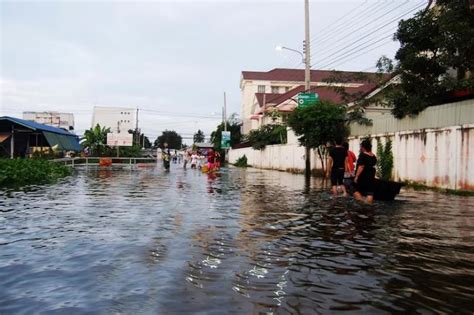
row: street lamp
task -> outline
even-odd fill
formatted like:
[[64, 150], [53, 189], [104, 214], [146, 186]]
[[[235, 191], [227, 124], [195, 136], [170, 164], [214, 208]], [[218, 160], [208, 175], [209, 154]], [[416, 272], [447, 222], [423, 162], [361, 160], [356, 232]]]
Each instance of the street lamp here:
[[306, 62], [304, 54], [301, 51], [294, 49], [279, 45], [274, 48], [278, 51], [287, 50], [297, 53], [301, 56], [302, 59], [302, 63], [305, 64]]

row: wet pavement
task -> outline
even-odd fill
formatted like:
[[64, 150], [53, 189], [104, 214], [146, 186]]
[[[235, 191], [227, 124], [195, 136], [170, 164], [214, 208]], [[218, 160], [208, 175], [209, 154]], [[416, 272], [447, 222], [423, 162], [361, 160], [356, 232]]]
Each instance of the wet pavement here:
[[285, 314], [350, 313], [474, 313], [474, 198], [427, 192], [403, 191], [397, 201], [369, 206], [341, 198], [332, 199], [317, 178], [306, 188], [302, 176], [279, 172], [250, 169], [225, 169], [217, 176], [209, 176], [198, 171], [175, 168], [169, 173], [153, 168], [129, 171], [82, 170], [60, 183], [14, 191], [0, 191], [0, 314], [180, 314], [241, 314], [266, 313]]

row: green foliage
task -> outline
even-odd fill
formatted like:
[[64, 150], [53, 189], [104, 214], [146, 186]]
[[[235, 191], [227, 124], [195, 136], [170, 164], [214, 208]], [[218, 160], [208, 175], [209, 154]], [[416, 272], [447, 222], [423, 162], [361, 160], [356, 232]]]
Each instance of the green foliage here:
[[63, 165], [46, 160], [40, 159], [0, 159], [0, 187], [10, 186], [11, 187], [15, 187], [32, 184], [38, 184], [51, 183], [59, 179], [67, 176], [71, 174], [71, 169]]
[[269, 145], [286, 143], [287, 139], [287, 127], [284, 125], [273, 124], [269, 124], [263, 126], [258, 129], [250, 131], [246, 138], [249, 142], [253, 149], [260, 150], [264, 149], [266, 145]]
[[196, 143], [203, 143], [205, 140], [205, 136], [203, 131], [199, 129], [194, 135], [193, 138], [193, 142]]
[[349, 129], [346, 123], [346, 110], [344, 106], [333, 104], [329, 102], [322, 101], [316, 105], [300, 108], [296, 108], [294, 112], [288, 117], [288, 124], [299, 138], [300, 144], [306, 147], [313, 148], [317, 148], [322, 145], [323, 147], [329, 142], [333, 142], [338, 137], [346, 138], [349, 133]]
[[[231, 131], [231, 142], [230, 140], [231, 147], [241, 142], [242, 137], [241, 132], [241, 122], [237, 118], [234, 113], [227, 122], [227, 131]], [[224, 131], [224, 123], [222, 122], [217, 126], [216, 130], [211, 133], [211, 142], [216, 150], [220, 150], [221, 146], [221, 132]]]
[[247, 164], [248, 162], [246, 155], [241, 156], [243, 157], [238, 158], [234, 165], [234, 166], [239, 167], [248, 167], [249, 165]]
[[154, 143], [154, 147], [160, 147], [160, 148], [164, 146], [164, 143], [167, 143], [170, 149], [179, 150], [182, 148], [182, 137], [175, 131], [166, 130], [162, 132], [162, 135], [158, 136]]
[[377, 170], [377, 174], [379, 178], [386, 180], [390, 180], [392, 175], [393, 165], [392, 140], [387, 139], [384, 146], [381, 141], [377, 138], [377, 167], [376, 165]]
[[110, 128], [101, 127], [98, 123], [95, 127], [89, 129], [84, 132], [84, 136], [81, 143], [83, 146], [89, 149], [91, 155], [99, 156], [103, 156], [103, 155], [108, 149], [107, 144], [106, 146], [107, 140], [107, 133], [111, 133]]
[[[391, 87], [385, 91], [389, 103], [394, 106], [393, 113], [396, 117], [401, 118], [407, 115], [415, 115], [422, 111], [428, 106], [442, 103], [449, 93], [458, 90], [474, 88], [474, 76], [466, 74], [474, 69], [474, 19], [469, 9], [468, 1], [456, 0], [437, 0], [435, 9], [419, 11], [414, 17], [400, 22], [394, 38], [399, 41], [401, 46], [395, 57], [398, 63], [395, 67], [385, 60], [381, 60], [378, 65], [386, 71], [393, 70], [393, 74], [400, 74], [401, 84]], [[457, 74], [451, 75], [453, 68]]]

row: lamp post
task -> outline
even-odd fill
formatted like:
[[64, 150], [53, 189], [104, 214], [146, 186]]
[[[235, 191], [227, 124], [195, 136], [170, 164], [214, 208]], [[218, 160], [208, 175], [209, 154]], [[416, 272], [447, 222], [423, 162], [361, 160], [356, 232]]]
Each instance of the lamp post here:
[[302, 59], [302, 63], [305, 64], [306, 62], [304, 54], [301, 51], [294, 49], [279, 45], [274, 48], [278, 51], [287, 50], [297, 53], [301, 56]]

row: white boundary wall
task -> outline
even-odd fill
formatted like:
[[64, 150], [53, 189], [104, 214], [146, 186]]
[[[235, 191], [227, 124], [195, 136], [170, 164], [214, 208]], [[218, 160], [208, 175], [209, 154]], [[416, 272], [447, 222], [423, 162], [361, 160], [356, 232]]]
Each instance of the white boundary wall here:
[[[404, 131], [376, 135], [372, 135], [372, 147], [375, 154], [378, 140], [385, 144], [387, 139], [392, 139], [392, 151], [394, 159], [393, 178], [398, 181], [409, 181], [424, 184], [428, 186], [460, 190], [474, 190], [474, 125], [458, 126], [420, 130]], [[350, 149], [358, 153], [360, 143], [364, 136], [350, 137]]]
[[[281, 145], [267, 145], [264, 150], [255, 150], [251, 148], [231, 149], [229, 152], [229, 162], [234, 163], [243, 155], [247, 156], [248, 164], [254, 167], [264, 169], [269, 169], [285, 171], [304, 172], [305, 166], [305, 148], [299, 145], [296, 137], [292, 131], [288, 128], [288, 143]], [[317, 169], [321, 169], [321, 164], [316, 153], [312, 151], [311, 156], [311, 166], [313, 170]]]

